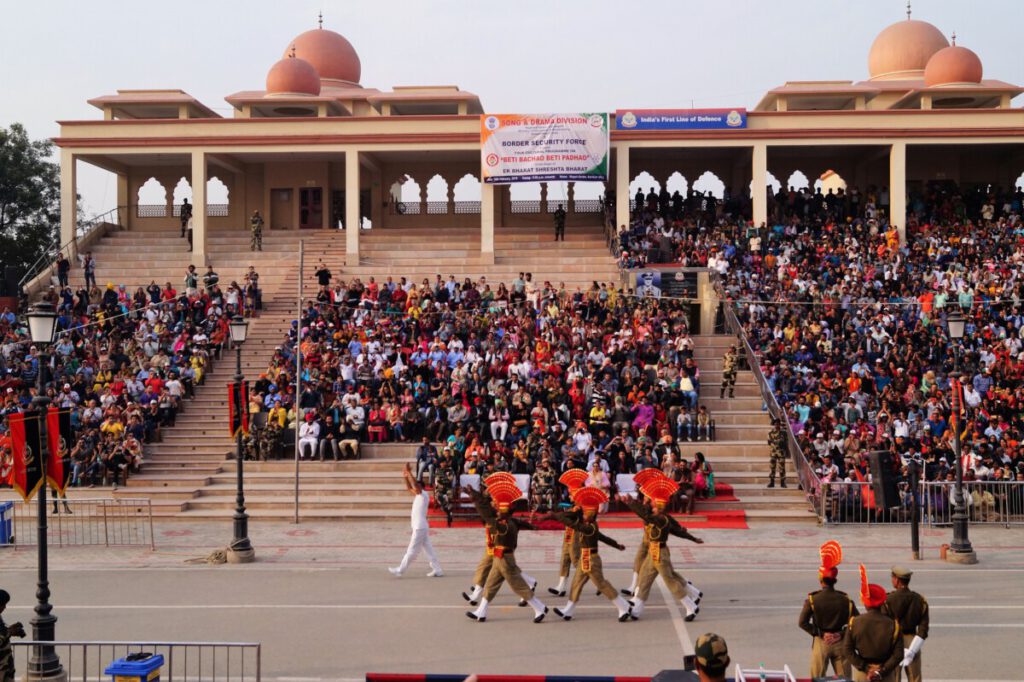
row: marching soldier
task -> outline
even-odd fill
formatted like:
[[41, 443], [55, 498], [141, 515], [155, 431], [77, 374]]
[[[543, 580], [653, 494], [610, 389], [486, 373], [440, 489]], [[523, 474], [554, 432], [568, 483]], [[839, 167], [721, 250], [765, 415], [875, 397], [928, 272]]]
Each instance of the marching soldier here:
[[[485, 548], [484, 553], [474, 572], [473, 584], [469, 593], [462, 592], [462, 597], [473, 606], [477, 606], [479, 600], [482, 595], [493, 564], [494, 550], [494, 527], [485, 521]], [[482, 507], [488, 510], [489, 515], [493, 516], [495, 511], [488, 497], [484, 494], [478, 492], [471, 488], [466, 488], [478, 512]], [[513, 475], [507, 472], [498, 472], [489, 476], [483, 482], [484, 487], [489, 490], [489, 486], [500, 481], [515, 483], [515, 479]], [[538, 581], [532, 577], [522, 572], [522, 577], [531, 587], [531, 591], [535, 590]], [[527, 600], [521, 599], [519, 603], [521, 607], [527, 606]]]
[[254, 210], [253, 214], [250, 221], [251, 229], [251, 250], [255, 252], [257, 250], [262, 251], [262, 236], [264, 221], [258, 210]]
[[920, 649], [928, 635], [929, 619], [928, 603], [923, 596], [909, 589], [909, 583], [913, 573], [906, 569], [894, 566], [891, 570], [893, 590], [886, 596], [885, 611], [899, 623], [904, 645], [904, 658], [900, 665], [905, 669], [908, 682], [922, 682]]
[[0, 588], [0, 682], [15, 682], [15, 664], [11, 641], [12, 636], [22, 638], [26, 636], [23, 626], [20, 622], [7, 626], [2, 619], [2, 614], [10, 600], [10, 594]]
[[810, 677], [815, 678], [825, 677], [830, 663], [835, 675], [850, 679], [851, 667], [849, 661], [844, 658], [843, 641], [845, 628], [852, 618], [859, 614], [856, 606], [846, 593], [834, 589], [838, 575], [838, 567], [842, 559], [841, 545], [833, 540], [825, 543], [820, 547], [821, 565], [818, 573], [821, 589], [808, 595], [805, 601], [798, 621], [799, 627], [812, 636], [812, 649], [810, 665]]
[[734, 398], [734, 390], [736, 381], [738, 361], [737, 350], [736, 345], [731, 345], [723, 358], [723, 374], [720, 392], [720, 398], [725, 398], [726, 389], [728, 388], [730, 398]]
[[[548, 588], [549, 593], [559, 597], [566, 597], [566, 586], [571, 568], [579, 565], [580, 547], [579, 535], [575, 532], [572, 526], [582, 521], [582, 511], [579, 506], [575, 504], [570, 510], [560, 513], [552, 513], [547, 517], [565, 524], [561, 554], [559, 581], [557, 586], [553, 588]], [[581, 469], [570, 469], [563, 473], [558, 480], [567, 487], [571, 498], [577, 490], [585, 485], [588, 478], [587, 473]]]
[[[534, 610], [534, 623], [541, 623], [549, 609], [535, 595], [517, 565], [515, 555], [520, 530], [537, 530], [532, 524], [512, 516], [511, 506], [522, 498], [522, 492], [515, 483], [500, 480], [488, 484], [488, 492], [496, 507], [486, 504], [477, 504], [478, 511], [489, 528], [493, 528], [493, 559], [481, 600], [476, 610], [466, 612], [467, 617], [482, 623], [486, 621], [489, 603], [493, 600], [504, 581]], [[474, 504], [481, 499], [475, 496]]]
[[446, 455], [441, 461], [438, 469], [435, 474], [435, 481], [433, 491], [434, 499], [437, 507], [445, 513], [448, 527], [451, 527], [453, 519], [451, 508], [451, 497], [454, 487], [455, 475], [450, 455]]
[[777, 418], [772, 418], [772, 428], [768, 437], [768, 442], [770, 450], [770, 471], [768, 488], [774, 488], [776, 476], [778, 476], [782, 489], [787, 487], [785, 478], [786, 474], [786, 439], [785, 434], [782, 428], [781, 421]]
[[[642, 540], [637, 549], [634, 560], [631, 583], [629, 588], [621, 590], [622, 594], [628, 597], [636, 597], [640, 573], [647, 556], [650, 539], [649, 534], [649, 528], [645, 523]], [[646, 468], [634, 475], [634, 482], [637, 488], [641, 489], [652, 481], [659, 479], [668, 479], [660, 469], [652, 468]], [[637, 500], [642, 504], [646, 503], [646, 497], [640, 496]]]
[[899, 623], [881, 611], [886, 601], [886, 590], [879, 585], [869, 584], [865, 567], [860, 564], [861, 584], [861, 600], [868, 612], [851, 618], [843, 642], [844, 659], [854, 668], [853, 677], [854, 682], [898, 682], [897, 666], [901, 663], [902, 641]]
[[562, 609], [555, 608], [555, 613], [567, 621], [573, 618], [576, 605], [588, 580], [592, 580], [601, 593], [615, 605], [618, 611], [618, 622], [626, 622], [630, 616], [630, 605], [603, 576], [602, 564], [598, 551], [598, 543], [602, 542], [621, 551], [626, 548], [612, 538], [601, 533], [597, 521], [598, 509], [609, 501], [608, 495], [600, 489], [593, 487], [583, 487], [576, 490], [572, 500], [582, 509], [582, 519], [571, 526], [576, 534], [580, 534], [580, 555], [578, 568], [574, 576], [567, 603]]
[[644, 521], [649, 549], [641, 570], [636, 595], [632, 603], [632, 615], [635, 620], [642, 614], [652, 586], [659, 575], [674, 597], [686, 610], [685, 621], [693, 621], [700, 610], [699, 603], [703, 593], [691, 585], [673, 568], [667, 542], [671, 535], [702, 544], [703, 540], [691, 534], [672, 517], [664, 512], [668, 502], [679, 489], [678, 484], [667, 478], [650, 482], [640, 491], [651, 500], [649, 509], [642, 503], [626, 497], [619, 498], [625, 503]]

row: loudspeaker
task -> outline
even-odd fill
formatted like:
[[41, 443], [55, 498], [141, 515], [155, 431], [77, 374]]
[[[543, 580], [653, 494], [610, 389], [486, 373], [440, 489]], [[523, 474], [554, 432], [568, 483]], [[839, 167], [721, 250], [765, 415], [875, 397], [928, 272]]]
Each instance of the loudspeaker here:
[[872, 486], [875, 496], [876, 507], [885, 509], [900, 506], [900, 497], [897, 482], [897, 475], [891, 453], [887, 451], [873, 451], [868, 454], [869, 463], [872, 476]]

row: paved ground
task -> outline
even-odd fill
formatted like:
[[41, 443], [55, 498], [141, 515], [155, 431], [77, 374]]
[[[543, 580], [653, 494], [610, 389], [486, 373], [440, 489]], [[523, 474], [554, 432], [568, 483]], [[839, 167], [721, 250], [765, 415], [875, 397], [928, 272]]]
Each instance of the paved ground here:
[[[798, 675], [806, 675], [809, 639], [794, 625], [805, 593], [815, 587], [818, 544], [833, 536], [843, 543], [846, 557], [839, 587], [856, 593], [856, 562], [865, 561], [873, 580], [885, 584], [891, 563], [910, 564], [908, 532], [903, 528], [763, 528], [744, 531], [703, 531], [706, 544], [673, 543], [673, 558], [682, 573], [706, 591], [702, 611], [695, 622], [685, 624], [663, 590], [656, 590], [643, 620], [618, 624], [611, 606], [588, 589], [576, 620], [568, 623], [552, 618], [536, 626], [506, 591], [484, 625], [468, 620], [459, 592], [466, 588], [481, 548], [482, 533], [474, 528], [431, 532], [447, 576], [429, 579], [423, 562], [397, 580], [384, 569], [398, 562], [409, 535], [403, 523], [380, 527], [367, 524], [253, 524], [252, 536], [260, 561], [247, 566], [210, 566], [185, 563], [225, 544], [231, 531], [229, 518], [222, 524], [157, 524], [157, 549], [62, 548], [51, 551], [51, 580], [59, 639], [113, 639], [262, 641], [264, 678], [355, 679], [370, 671], [402, 672], [647, 675], [678, 666], [698, 635], [711, 630], [727, 638], [734, 660], [748, 666], [790, 664]], [[973, 567], [952, 566], [938, 561], [938, 545], [949, 540], [949, 530], [925, 530], [925, 560], [914, 563], [914, 587], [926, 594], [932, 606], [933, 632], [924, 650], [926, 679], [1019, 679], [1019, 647], [1024, 630], [1024, 532], [998, 528], [973, 531], [972, 538], [983, 562]], [[35, 551], [24, 549], [0, 551], [1, 585], [15, 596], [6, 620], [30, 620], [35, 588]], [[518, 561], [546, 587], [555, 583], [559, 532], [524, 535]], [[628, 546], [626, 553], [603, 552], [607, 575], [617, 587], [626, 586], [639, 530], [609, 531]]]

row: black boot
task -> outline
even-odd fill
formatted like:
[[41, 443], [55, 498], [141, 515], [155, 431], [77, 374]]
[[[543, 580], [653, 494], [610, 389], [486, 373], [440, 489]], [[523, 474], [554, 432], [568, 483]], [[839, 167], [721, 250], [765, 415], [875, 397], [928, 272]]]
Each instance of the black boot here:
[[74, 514], [65, 499], [63, 503], [64, 513], [69, 514]]

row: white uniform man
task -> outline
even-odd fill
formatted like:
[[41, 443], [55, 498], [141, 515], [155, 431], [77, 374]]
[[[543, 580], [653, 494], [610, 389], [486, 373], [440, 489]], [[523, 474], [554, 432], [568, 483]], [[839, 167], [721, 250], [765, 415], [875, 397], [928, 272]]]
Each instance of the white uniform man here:
[[399, 566], [388, 568], [389, 572], [398, 577], [402, 576], [412, 561], [424, 550], [431, 568], [428, 577], [442, 577], [443, 573], [440, 563], [429, 538], [429, 527], [427, 516], [429, 501], [429, 495], [424, 490], [420, 482], [413, 477], [410, 463], [406, 463], [403, 475], [407, 489], [414, 498], [411, 510], [411, 523], [412, 533], [407, 550]]
[[306, 414], [305, 421], [300, 425], [299, 434], [299, 451], [301, 459], [313, 459], [317, 452], [318, 443], [320, 432], [320, 427], [317, 421], [315, 412], [311, 411]]

